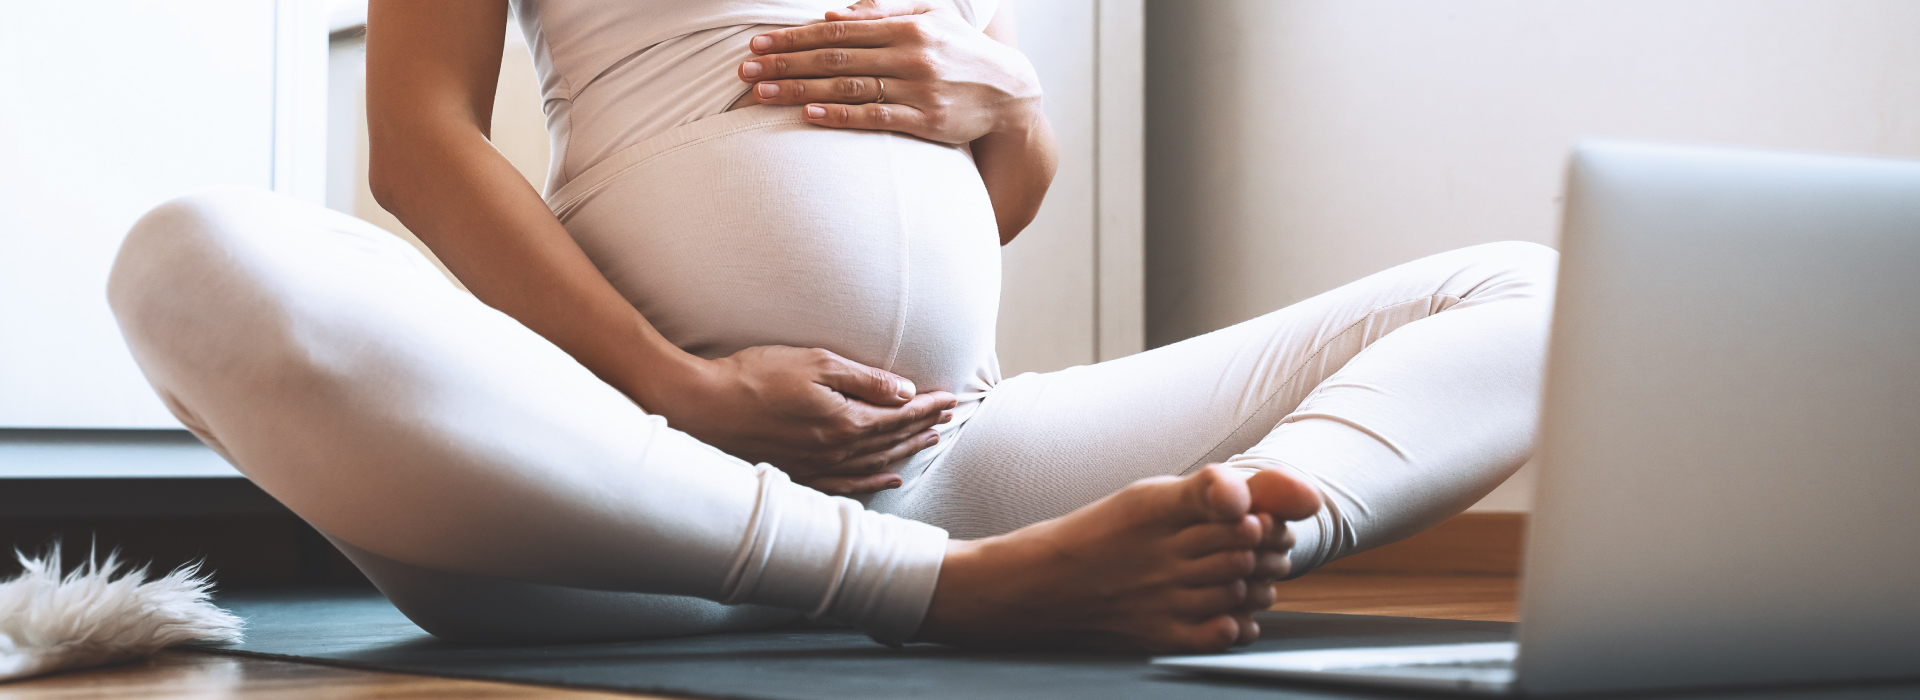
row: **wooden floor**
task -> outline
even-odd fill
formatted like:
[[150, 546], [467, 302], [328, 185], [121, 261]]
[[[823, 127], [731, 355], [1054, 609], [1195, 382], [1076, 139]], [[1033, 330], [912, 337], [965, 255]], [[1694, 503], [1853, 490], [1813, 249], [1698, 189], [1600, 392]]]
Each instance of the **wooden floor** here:
[[1348, 575], [1318, 574], [1279, 584], [1275, 610], [1474, 620], [1517, 621], [1518, 578], [1512, 576]]
[[[571, 700], [654, 697], [352, 670], [308, 664], [172, 651], [140, 663], [53, 676], [0, 685], [0, 700], [33, 700], [217, 698], [237, 700], [264, 700], [285, 698], [438, 700], [455, 698]], [[1347, 575], [1323, 573], [1280, 584], [1278, 610], [1505, 621], [1516, 620], [1516, 579], [1508, 576]]]

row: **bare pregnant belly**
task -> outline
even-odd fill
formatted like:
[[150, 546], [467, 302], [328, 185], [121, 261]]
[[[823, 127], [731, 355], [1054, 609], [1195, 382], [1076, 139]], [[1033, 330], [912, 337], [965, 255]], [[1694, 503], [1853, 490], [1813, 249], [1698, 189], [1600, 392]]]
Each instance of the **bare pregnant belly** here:
[[715, 359], [758, 344], [818, 347], [910, 378], [923, 389], [976, 395], [999, 380], [993, 349], [1000, 280], [998, 237], [991, 204], [969, 155], [957, 148], [885, 132], [832, 130], [803, 123], [796, 107], [753, 107], [724, 113], [662, 133], [596, 164], [548, 198], [561, 221], [609, 280], [672, 342], [695, 355]]

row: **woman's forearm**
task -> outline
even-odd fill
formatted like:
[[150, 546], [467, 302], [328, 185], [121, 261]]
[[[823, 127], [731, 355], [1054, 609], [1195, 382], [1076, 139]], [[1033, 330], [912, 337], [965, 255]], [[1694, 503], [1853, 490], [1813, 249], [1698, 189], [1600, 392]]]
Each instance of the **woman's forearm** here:
[[487, 140], [507, 12], [506, 2], [443, 5], [394, 1], [372, 5], [368, 42], [369, 180], [377, 200], [417, 235], [477, 297], [553, 342], [605, 380], [646, 406], [664, 382], [683, 376], [699, 361], [666, 341], [610, 284], [571, 238], [531, 186]]
[[762, 345], [709, 361], [684, 352], [666, 340], [602, 274], [533, 189], [488, 140], [508, 12], [507, 0], [376, 0], [368, 5], [367, 100], [371, 154], [370, 182], [377, 200], [425, 242], [477, 297], [552, 342], [599, 377], [681, 431], [739, 457], [787, 468], [797, 480], [846, 493], [868, 493], [900, 482], [888, 469], [929, 445], [955, 399], [947, 392], [917, 394], [907, 379], [818, 349]]
[[644, 405], [661, 393], [663, 383], [694, 372], [699, 361], [671, 344], [613, 288], [563, 228], [524, 178], [478, 133], [419, 133], [418, 129], [407, 138], [392, 134], [381, 146], [373, 170], [377, 199], [426, 243], [477, 297], [554, 343], [600, 377]]
[[1012, 128], [994, 132], [970, 143], [972, 153], [993, 205], [1002, 245], [1009, 243], [1034, 219], [1054, 176], [1058, 162], [1057, 143], [1048, 121], [1036, 105], [1031, 115], [1014, 120]]

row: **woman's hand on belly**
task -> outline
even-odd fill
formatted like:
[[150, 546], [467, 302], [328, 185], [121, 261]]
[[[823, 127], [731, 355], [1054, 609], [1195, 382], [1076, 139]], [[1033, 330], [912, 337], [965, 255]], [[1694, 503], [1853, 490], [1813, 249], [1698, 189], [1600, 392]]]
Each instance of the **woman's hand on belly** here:
[[949, 5], [921, 0], [861, 0], [845, 11], [828, 13], [826, 22], [778, 30], [752, 38], [749, 45], [756, 57], [741, 64], [739, 79], [756, 85], [735, 104], [804, 105], [806, 121], [819, 126], [901, 132], [937, 142], [967, 144], [992, 201], [1002, 245], [1010, 242], [1034, 219], [1058, 166], [1058, 146], [1041, 106], [1041, 87], [1032, 65], [1015, 47], [1012, 14], [1004, 3], [983, 31], [974, 29]]
[[916, 394], [912, 382], [891, 373], [848, 360], [827, 350], [779, 346], [750, 347], [727, 357], [695, 364], [695, 369], [660, 387], [669, 394], [652, 410], [666, 417], [673, 427], [745, 460], [769, 463], [787, 472], [794, 481], [834, 495], [871, 493], [900, 486], [901, 480], [891, 469], [939, 440], [932, 426], [950, 421], [957, 402], [950, 392]]
[[808, 120], [827, 126], [896, 131], [943, 143], [968, 143], [995, 132], [1028, 128], [1039, 114], [1042, 90], [1031, 63], [1019, 51], [970, 26], [951, 6], [914, 0], [864, 0], [843, 12], [828, 13], [826, 22], [773, 31], [751, 39], [750, 48], [757, 56], [741, 65], [739, 78], [755, 84], [751, 94], [760, 104], [809, 105]]

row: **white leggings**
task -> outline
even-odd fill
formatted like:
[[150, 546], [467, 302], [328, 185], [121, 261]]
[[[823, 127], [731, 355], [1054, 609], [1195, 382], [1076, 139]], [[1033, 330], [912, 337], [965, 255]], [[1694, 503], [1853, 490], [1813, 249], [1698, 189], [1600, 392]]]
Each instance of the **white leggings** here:
[[536, 334], [452, 286], [412, 247], [364, 222], [268, 194], [229, 190], [197, 194], [163, 205], [134, 226], [116, 263], [108, 295], [138, 362], [177, 417], [258, 484], [331, 538], [411, 618], [436, 635], [465, 640], [522, 642], [652, 637], [770, 626], [810, 613], [847, 622], [886, 642], [914, 633], [930, 597], [948, 532], [965, 539], [992, 535], [1067, 513], [1143, 477], [1186, 473], [1208, 462], [1287, 468], [1322, 491], [1326, 507], [1296, 526], [1295, 572], [1413, 534], [1464, 509], [1517, 469], [1531, 453], [1556, 255], [1526, 242], [1486, 244], [1413, 261], [1237, 326], [1119, 360], [1001, 381], [937, 456], [865, 508], [791, 484], [777, 469], [745, 463], [665, 426]]

